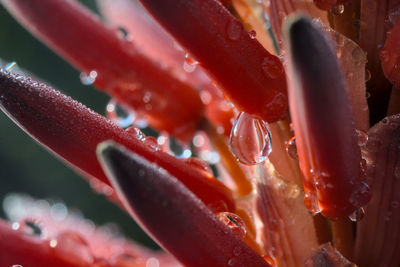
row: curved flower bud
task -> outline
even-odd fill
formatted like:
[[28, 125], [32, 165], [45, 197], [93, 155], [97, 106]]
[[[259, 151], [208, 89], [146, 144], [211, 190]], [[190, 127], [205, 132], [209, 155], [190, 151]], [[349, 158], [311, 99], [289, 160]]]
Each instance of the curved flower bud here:
[[9, 1], [3, 0], [3, 4], [15, 17], [22, 24], [32, 33], [83, 72], [88, 73], [95, 71], [95, 85], [112, 95], [120, 102], [135, 109], [140, 114], [145, 116], [151, 126], [157, 129], [166, 131], [185, 140], [192, 135], [196, 128], [196, 123], [203, 117], [203, 106], [197, 91], [193, 88], [175, 78], [164, 69], [149, 59], [138, 50], [133, 42], [120, 36], [118, 30], [107, 27], [91, 12], [75, 1], [58, 0]]
[[290, 109], [295, 132], [298, 155], [304, 183], [306, 206], [314, 212], [321, 211], [323, 215], [330, 217], [343, 217], [349, 215], [358, 208], [366, 205], [370, 198], [369, 187], [363, 180], [363, 176], [360, 165], [361, 161], [361, 153], [358, 144], [354, 121], [345, 81], [335, 55], [322, 33], [307, 18], [298, 18], [291, 23], [287, 32], [290, 55], [289, 63], [290, 79], [289, 95], [290, 101]]
[[42, 83], [35, 82], [22, 76], [0, 71], [0, 108], [26, 132], [53, 152], [81, 171], [105, 183], [109, 183], [98, 162], [95, 153], [97, 145], [101, 142], [107, 140], [115, 140], [149, 160], [156, 163], [166, 169], [178, 178], [207, 204], [212, 204], [221, 209], [234, 210], [234, 204], [230, 190], [217, 180], [193, 169], [188, 165], [178, 160], [174, 157], [162, 151], [152, 145], [148, 145], [142, 140], [142, 136], [131, 133], [120, 128], [102, 116], [90, 110], [81, 104]]
[[141, 0], [141, 2], [149, 11], [176, 39], [200, 64], [217, 83], [238, 109], [257, 116], [269, 122], [279, 120], [287, 108], [286, 83], [284, 69], [279, 59], [268, 52], [263, 47], [256, 39], [252, 39], [241, 23], [219, 2], [215, 0], [173, 1], [153, 1]]
[[125, 205], [132, 216], [161, 246], [172, 254], [182, 263], [187, 266], [269, 266], [265, 260], [247, 245], [215, 216], [200, 200], [181, 183], [164, 169], [158, 165], [151, 163], [142, 157], [123, 148], [113, 143], [106, 142], [99, 145], [98, 152], [102, 165]]

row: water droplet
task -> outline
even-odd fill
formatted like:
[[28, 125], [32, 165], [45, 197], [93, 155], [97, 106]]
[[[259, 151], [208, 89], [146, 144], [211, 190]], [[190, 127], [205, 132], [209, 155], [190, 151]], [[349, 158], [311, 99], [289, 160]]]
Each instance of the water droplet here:
[[315, 195], [308, 192], [309, 193], [305, 193], [304, 198], [304, 203], [307, 209], [314, 215], [315, 215], [321, 212], [321, 209], [315, 196]]
[[344, 36], [342, 34], [338, 33], [336, 33], [335, 36], [336, 45], [339, 47], [343, 47], [345, 43], [345, 39], [346, 40]]
[[392, 201], [390, 204], [390, 205], [392, 209], [396, 209], [399, 208], [400, 204], [399, 201]]
[[379, 53], [380, 58], [383, 63], [385, 63], [389, 62], [390, 58], [390, 56], [388, 52], [389, 51], [383, 50]]
[[371, 73], [367, 68], [365, 71], [365, 82], [368, 82], [371, 78]]
[[361, 148], [362, 147], [366, 145], [368, 141], [368, 134], [362, 131], [356, 129], [357, 138], [358, 144]]
[[23, 267], [23, 266], [18, 264], [14, 264], [14, 265], [11, 266], [13, 267]]
[[385, 221], [388, 222], [392, 219], [392, 215], [393, 215], [391, 211], [389, 211], [385, 213], [384, 218]]
[[239, 20], [235, 20], [237, 19], [233, 19], [228, 23], [227, 32], [228, 36], [230, 39], [235, 41], [235, 40], [239, 39], [240, 36], [242, 32], [243, 27]]
[[139, 140], [144, 141], [146, 137], [144, 133], [138, 128], [134, 126], [130, 126], [132, 127], [127, 128], [125, 131], [130, 134], [138, 138]]
[[354, 222], [358, 222], [363, 219], [363, 218], [365, 214], [365, 212], [363, 208], [359, 208], [355, 210], [349, 217], [350, 220]]
[[158, 143], [156, 138], [152, 136], [147, 136], [149, 137], [146, 137], [144, 141], [143, 141], [145, 145], [151, 149], [151, 150], [156, 151], [157, 151], [159, 147], [158, 148]]
[[239, 116], [234, 125], [230, 135], [230, 146], [231, 150], [237, 159], [242, 163], [248, 165], [253, 165], [258, 164], [266, 160], [272, 149], [272, 146], [270, 132], [266, 123], [265, 122], [250, 115], [242, 112]]
[[121, 26], [117, 28], [117, 33], [118, 37], [122, 38], [120, 39], [124, 39], [126, 40], [130, 39], [130, 36], [128, 32], [124, 27]]
[[67, 231], [60, 234], [54, 239], [57, 242], [55, 246], [57, 252], [64, 257], [68, 257], [71, 261], [76, 262], [74, 261], [81, 263], [82, 261], [86, 263], [93, 263], [93, 257], [89, 246], [85, 239], [84, 239], [77, 233], [71, 231]]
[[135, 117], [133, 113], [128, 111], [124, 108], [119, 105], [115, 99], [111, 99], [107, 105], [106, 108], [106, 116], [112, 121], [119, 126], [123, 128], [125, 128], [133, 124]]
[[249, 35], [251, 39], [255, 39], [256, 37], [256, 31], [254, 30], [250, 30], [249, 33]]
[[159, 267], [160, 265], [159, 260], [153, 257], [149, 258], [146, 262], [146, 267]]
[[368, 185], [364, 182], [361, 182], [354, 190], [350, 197], [349, 201], [352, 205], [356, 207], [360, 207], [365, 205], [369, 202], [370, 198], [370, 189]]
[[362, 62], [363, 64], [364, 57], [364, 53], [361, 48], [357, 46], [357, 47], [353, 49], [352, 54], [352, 56], [356, 66], [361, 66]]
[[41, 236], [43, 232], [39, 222], [37, 220], [31, 219], [26, 219], [19, 223], [19, 230], [24, 233], [30, 235], [39, 236], [39, 237]]
[[340, 15], [344, 13], [345, 7], [344, 9], [344, 5], [341, 4], [339, 5], [334, 6], [331, 10], [330, 9], [331, 13], [332, 13], [336, 15]]
[[92, 85], [95, 81], [98, 75], [98, 73], [94, 70], [93, 70], [88, 73], [83, 72], [81, 73], [80, 74], [80, 80], [82, 84], [87, 86]]
[[283, 74], [283, 68], [282, 63], [274, 58], [266, 58], [268, 57], [264, 58], [262, 63], [261, 65], [264, 72], [265, 73], [272, 79], [275, 79], [279, 77]]
[[228, 266], [233, 266], [235, 263], [235, 259], [234, 258], [230, 258], [228, 261]]
[[13, 61], [9, 63], [5, 66], [5, 67], [6, 72], [8, 72], [12, 71], [13, 68], [17, 66], [17, 63]]
[[214, 176], [211, 168], [208, 163], [198, 158], [194, 158], [192, 157], [190, 158], [184, 159], [184, 162], [194, 168], [201, 171], [203, 173], [210, 177]]
[[295, 137], [293, 137], [287, 142], [286, 146], [286, 150], [290, 157], [296, 160], [298, 159], [297, 147], [296, 146], [296, 141]]
[[225, 225], [235, 234], [240, 238], [243, 240], [246, 234], [246, 230], [245, 225], [241, 218], [237, 215], [233, 213], [227, 212], [221, 212], [217, 214], [218, 219]]
[[264, 255], [263, 257], [265, 261], [271, 265], [272, 266], [277, 266], [275, 257], [268, 255]]

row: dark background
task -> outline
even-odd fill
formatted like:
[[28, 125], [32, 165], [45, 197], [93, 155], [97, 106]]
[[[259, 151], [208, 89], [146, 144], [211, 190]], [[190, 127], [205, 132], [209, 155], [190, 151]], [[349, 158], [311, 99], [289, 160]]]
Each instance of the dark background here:
[[[111, 222], [117, 223], [124, 234], [146, 245], [154, 248], [155, 244], [140, 230], [130, 217], [113, 204], [109, 202], [101, 195], [94, 193], [86, 182], [27, 135], [12, 122], [5, 114], [0, 111], [0, 203], [9, 192], [26, 193], [36, 198], [51, 199], [63, 201], [67, 206], [81, 210], [85, 217], [92, 220], [99, 225]], [[7, 62], [14, 61], [22, 68], [27, 70], [99, 113], [103, 114], [109, 97], [91, 87], [80, 84], [79, 73], [41, 43], [34, 38], [11, 17], [0, 4], [0, 59]], [[80, 1], [97, 12], [95, 8], [94, 0], [82, 0]], [[0, 206], [0, 217], [5, 216]]]

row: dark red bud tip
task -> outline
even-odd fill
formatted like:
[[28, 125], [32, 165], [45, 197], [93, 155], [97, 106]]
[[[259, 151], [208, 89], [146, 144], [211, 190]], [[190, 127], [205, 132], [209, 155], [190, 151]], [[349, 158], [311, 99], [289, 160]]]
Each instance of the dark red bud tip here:
[[219, 221], [215, 215], [189, 190], [179, 181], [164, 169], [112, 142], [104, 142], [98, 146], [97, 152], [101, 163], [111, 182], [117, 191], [132, 216], [158, 243], [172, 254], [182, 263], [187, 266], [268, 266], [264, 259], [248, 246], [237, 236]]
[[366, 205], [370, 198], [369, 186], [364, 182], [360, 166], [361, 156], [347, 86], [335, 53], [327, 38], [323, 34], [320, 29], [305, 17], [297, 17], [292, 20], [287, 30], [287, 37], [289, 49], [289, 81], [289, 97], [290, 109], [294, 127], [300, 165], [303, 177], [307, 207], [316, 212], [321, 211], [326, 217], [340, 217], [347, 216], [358, 208]]

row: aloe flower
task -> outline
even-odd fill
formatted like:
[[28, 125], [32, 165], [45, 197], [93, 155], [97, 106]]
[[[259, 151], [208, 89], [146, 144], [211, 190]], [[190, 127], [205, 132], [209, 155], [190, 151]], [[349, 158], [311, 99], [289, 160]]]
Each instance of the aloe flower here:
[[[399, 5], [398, 1], [356, 0], [264, 0], [97, 0], [101, 18], [75, 0], [0, 0], [8, 12], [31, 33], [81, 72], [81, 80], [111, 96], [105, 118], [36, 78], [14, 68], [12, 63], [0, 69], [0, 109], [24, 131], [71, 167], [135, 220], [166, 252], [153, 252], [122, 237], [118, 237], [70, 212], [63, 205], [16, 195], [9, 195], [4, 202], [9, 221], [0, 220], [0, 266], [113, 266], [400, 266], [400, 196], [398, 192], [400, 174], [399, 55], [400, 36]], [[122, 119], [120, 108], [129, 116]]]

